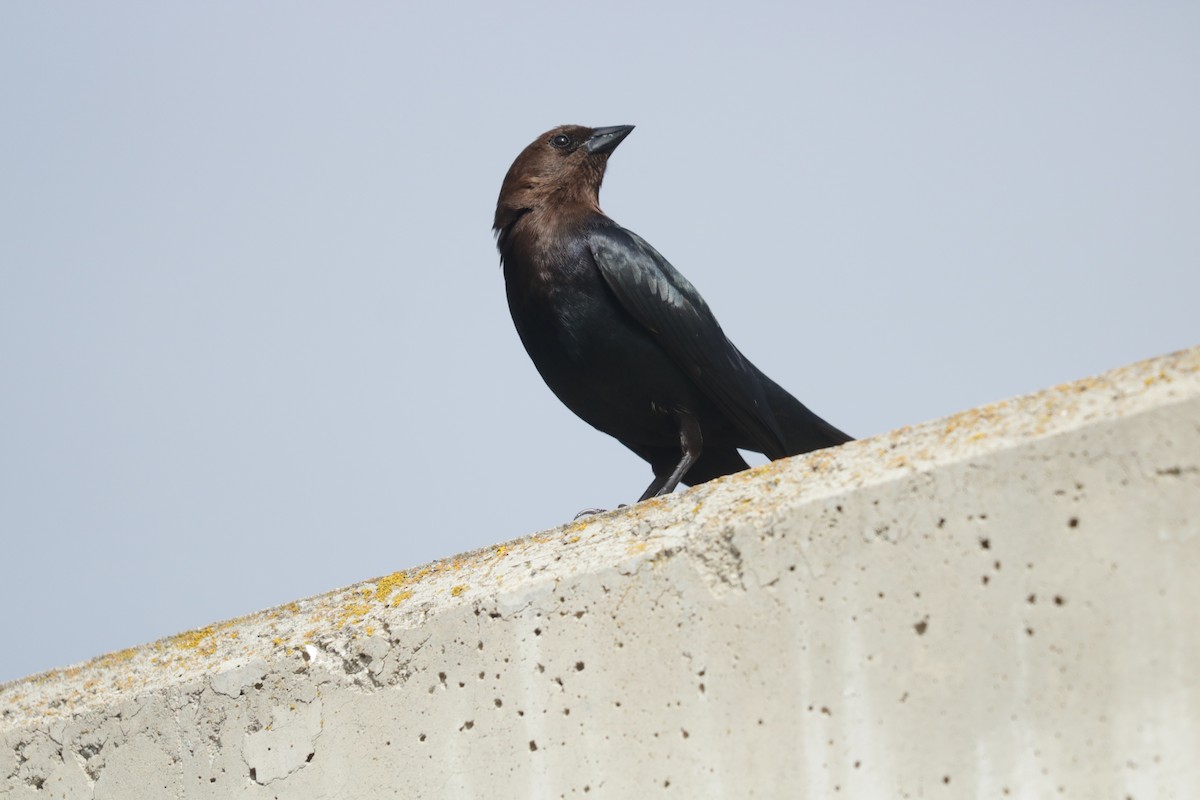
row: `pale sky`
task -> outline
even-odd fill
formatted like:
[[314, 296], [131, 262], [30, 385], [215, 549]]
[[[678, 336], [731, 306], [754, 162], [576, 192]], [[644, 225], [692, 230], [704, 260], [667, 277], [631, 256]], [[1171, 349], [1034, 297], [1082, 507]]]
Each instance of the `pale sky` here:
[[613, 3], [7, 3], [0, 7], [0, 570], [0, 682], [560, 524], [582, 508], [634, 501], [651, 477], [648, 465], [562, 408], [531, 366], [512, 327], [489, 225], [501, 179], [517, 152], [556, 123], [638, 125], [612, 158], [601, 201], [609, 216], [645, 237], [700, 289], [735, 344], [777, 382], [847, 433], [865, 437], [1200, 343], [1200, 3], [804, 3]]

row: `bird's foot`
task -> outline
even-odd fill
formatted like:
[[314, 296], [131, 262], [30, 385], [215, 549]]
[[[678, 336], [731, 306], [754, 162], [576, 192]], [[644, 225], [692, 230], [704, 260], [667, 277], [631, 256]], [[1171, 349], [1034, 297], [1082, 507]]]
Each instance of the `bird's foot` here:
[[609, 509], [599, 508], [588, 508], [580, 511], [574, 515], [573, 519], [578, 520], [583, 517], [603, 513]]
[[[572, 519], [577, 520], [583, 517], [607, 512], [609, 509], [599, 508], [589, 508], [579, 511]], [[620, 504], [616, 507], [620, 509], [628, 507], [628, 504]]]

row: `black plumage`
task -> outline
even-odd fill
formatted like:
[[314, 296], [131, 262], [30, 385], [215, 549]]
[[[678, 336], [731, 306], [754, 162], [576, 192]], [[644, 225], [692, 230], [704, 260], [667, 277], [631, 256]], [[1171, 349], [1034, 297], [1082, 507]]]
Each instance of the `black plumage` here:
[[601, 211], [597, 198], [609, 155], [633, 128], [629, 125], [595, 129], [565, 125], [541, 135], [517, 157], [503, 183], [494, 221], [512, 317], [524, 346], [548, 386], [578, 417], [616, 438], [651, 465], [655, 477], [640, 499], [670, 492], [681, 482], [693, 484], [748, 468], [738, 449], [759, 451], [773, 460], [843, 443], [851, 438], [827, 423], [759, 371], [726, 337], [713, 314], [693, 285], [640, 236], [617, 225]]

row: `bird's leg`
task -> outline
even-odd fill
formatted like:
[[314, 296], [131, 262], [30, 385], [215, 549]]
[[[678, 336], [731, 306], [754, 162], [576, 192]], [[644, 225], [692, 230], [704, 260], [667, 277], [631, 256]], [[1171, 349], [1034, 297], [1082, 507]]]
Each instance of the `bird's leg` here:
[[692, 415], [686, 412], [679, 412], [677, 419], [680, 427], [680, 442], [682, 457], [671, 473], [664, 479], [658, 474], [639, 501], [647, 499], [652, 496], [659, 496], [671, 493], [675, 489], [691, 467], [700, 457], [703, 446], [703, 439], [698, 420]]
[[637, 502], [640, 502], [658, 495], [660, 490], [666, 483], [669, 476], [656, 474], [654, 479], [641, 496]]

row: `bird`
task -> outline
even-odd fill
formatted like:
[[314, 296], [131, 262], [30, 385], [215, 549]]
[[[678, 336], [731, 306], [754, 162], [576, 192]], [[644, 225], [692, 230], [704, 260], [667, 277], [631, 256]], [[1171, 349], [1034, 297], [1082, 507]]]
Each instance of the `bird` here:
[[772, 460], [846, 443], [852, 438], [818, 416], [753, 365], [727, 338], [711, 309], [693, 285], [642, 237], [616, 223], [599, 208], [599, 192], [611, 153], [635, 129], [631, 124], [595, 128], [563, 124], [540, 135], [516, 157], [502, 182], [493, 223], [510, 312], [520, 340], [548, 388], [579, 418], [615, 438], [650, 465], [654, 477], [638, 502], [749, 468], [739, 449], [760, 452]]

